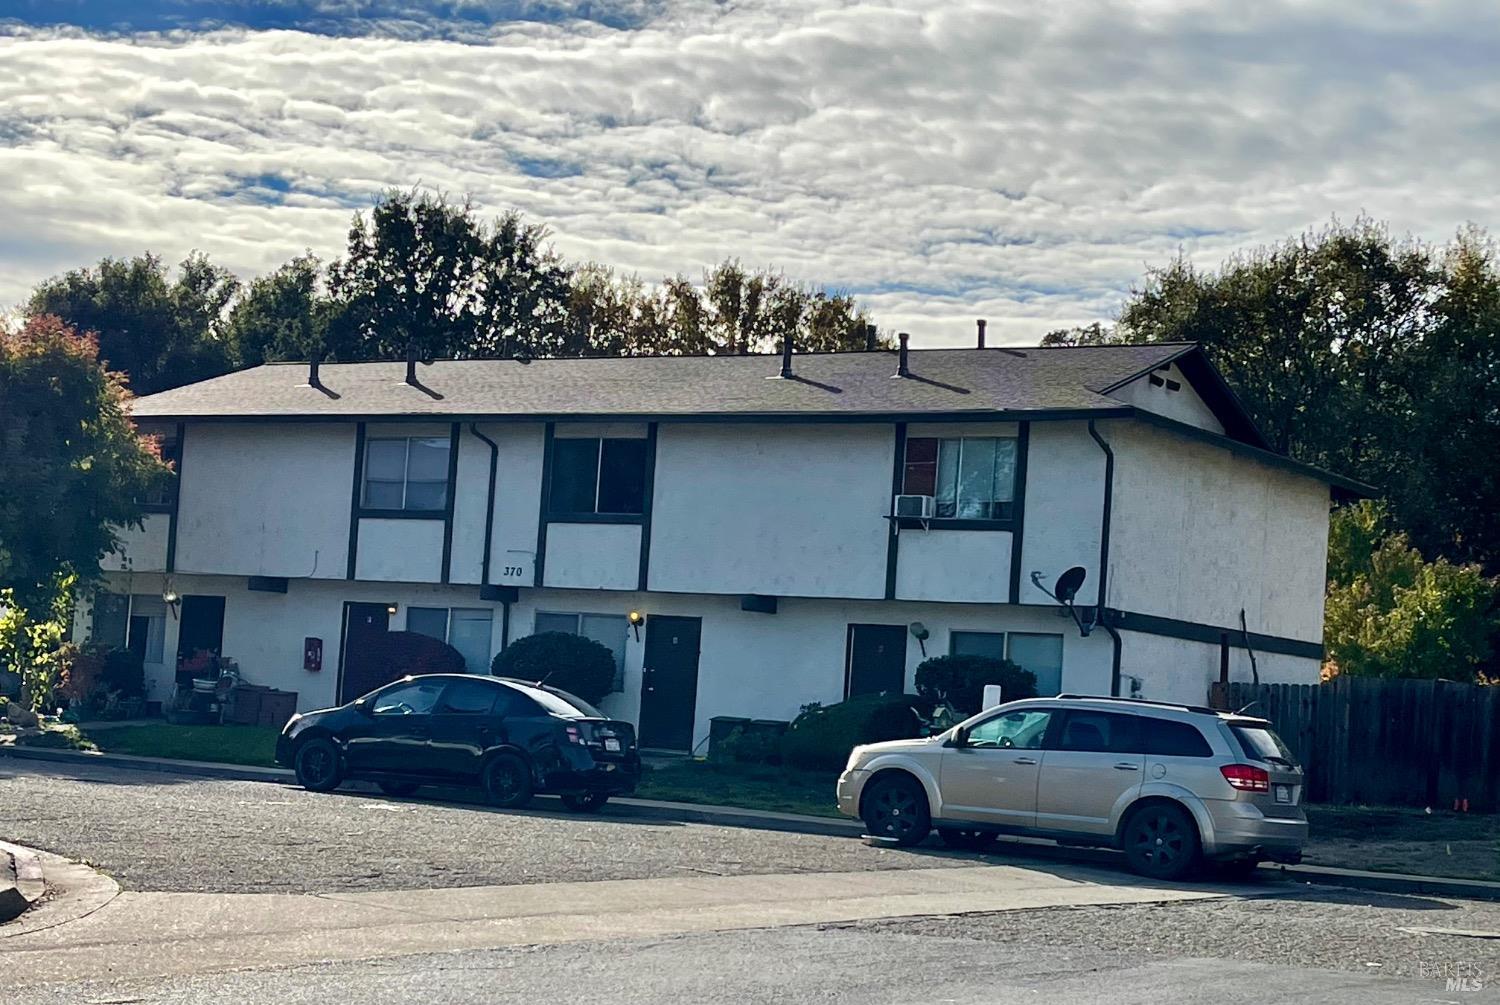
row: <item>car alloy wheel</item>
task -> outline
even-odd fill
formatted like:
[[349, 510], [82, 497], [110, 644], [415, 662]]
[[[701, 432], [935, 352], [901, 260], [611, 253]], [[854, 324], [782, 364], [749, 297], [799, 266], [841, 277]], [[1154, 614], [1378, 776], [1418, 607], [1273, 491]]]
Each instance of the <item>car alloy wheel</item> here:
[[328, 791], [336, 787], [341, 780], [341, 768], [339, 750], [330, 740], [320, 737], [306, 741], [298, 751], [295, 761], [295, 773], [299, 784], [311, 791]]
[[925, 839], [930, 829], [930, 817], [925, 794], [914, 779], [896, 776], [877, 781], [865, 797], [864, 821], [871, 836], [893, 841], [901, 845], [914, 845]]
[[527, 804], [531, 799], [533, 791], [530, 769], [519, 757], [509, 754], [497, 755], [486, 767], [483, 775], [484, 787], [491, 803], [502, 808], [518, 808]]
[[1185, 875], [1194, 867], [1198, 854], [1198, 842], [1196, 830], [1184, 811], [1174, 806], [1159, 804], [1146, 807], [1133, 815], [1126, 831], [1124, 846], [1128, 862], [1135, 871], [1153, 878], [1176, 879]]

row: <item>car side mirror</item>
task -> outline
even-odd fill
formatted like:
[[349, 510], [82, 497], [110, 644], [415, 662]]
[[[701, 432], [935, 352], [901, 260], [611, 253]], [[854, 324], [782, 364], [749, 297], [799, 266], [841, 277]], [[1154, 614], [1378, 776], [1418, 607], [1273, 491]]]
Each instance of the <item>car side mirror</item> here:
[[946, 742], [944, 746], [956, 748], [965, 748], [968, 744], [968, 733], [966, 729], [960, 727], [955, 729], [953, 733]]
[[365, 698], [361, 698], [354, 703], [355, 709], [365, 715], [373, 715], [372, 706], [369, 700]]

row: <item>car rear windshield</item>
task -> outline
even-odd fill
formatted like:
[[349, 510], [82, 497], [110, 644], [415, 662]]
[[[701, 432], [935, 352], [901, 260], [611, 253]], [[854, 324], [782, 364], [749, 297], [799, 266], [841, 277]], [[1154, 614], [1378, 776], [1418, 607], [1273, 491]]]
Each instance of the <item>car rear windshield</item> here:
[[601, 713], [583, 700], [564, 692], [511, 682], [510, 686], [533, 699], [547, 712], [570, 718], [604, 718]]
[[1295, 766], [1297, 762], [1294, 754], [1279, 736], [1269, 726], [1249, 725], [1235, 725], [1231, 728], [1247, 756], [1269, 762]]

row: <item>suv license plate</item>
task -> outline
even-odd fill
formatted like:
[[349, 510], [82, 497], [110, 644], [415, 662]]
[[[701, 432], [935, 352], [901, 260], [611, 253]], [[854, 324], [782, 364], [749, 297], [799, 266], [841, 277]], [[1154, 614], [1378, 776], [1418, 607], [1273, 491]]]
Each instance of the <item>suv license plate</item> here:
[[619, 752], [621, 748], [620, 741], [616, 738], [606, 738], [604, 741], [604, 750], [611, 752]]
[[1274, 800], [1276, 803], [1287, 804], [1292, 803], [1292, 786], [1284, 784], [1278, 784], [1274, 786]]

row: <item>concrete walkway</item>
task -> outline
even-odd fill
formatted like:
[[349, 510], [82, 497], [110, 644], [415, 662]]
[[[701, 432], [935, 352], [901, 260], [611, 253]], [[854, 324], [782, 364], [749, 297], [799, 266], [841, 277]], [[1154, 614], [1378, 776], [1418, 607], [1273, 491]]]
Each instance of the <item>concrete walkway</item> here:
[[59, 898], [51, 925], [15, 933], [0, 928], [0, 949], [12, 987], [37, 986], [51, 982], [164, 977], [253, 967], [398, 956], [430, 952], [684, 934], [931, 915], [1054, 907], [1200, 900], [1234, 893], [1234, 887], [1152, 885], [1113, 873], [1074, 867], [1049, 869], [985, 866], [976, 868], [655, 879], [316, 896], [238, 894], [117, 893], [102, 900], [96, 887], [71, 913], [65, 895]]

